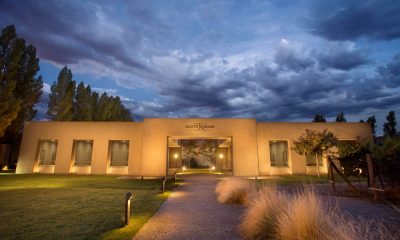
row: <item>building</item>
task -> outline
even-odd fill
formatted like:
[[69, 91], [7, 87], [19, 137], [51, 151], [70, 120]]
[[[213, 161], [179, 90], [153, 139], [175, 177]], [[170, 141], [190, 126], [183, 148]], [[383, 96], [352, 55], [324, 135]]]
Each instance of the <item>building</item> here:
[[[332, 132], [341, 140], [354, 140], [358, 137], [362, 138], [372, 138], [371, 128], [368, 123], [301, 123], [279, 122], [258, 122], [254, 119], [215, 119], [193, 118], [181, 119], [147, 118], [140, 122], [27, 122], [25, 125], [16, 173], [51, 173], [64, 174], [68, 173], [85, 174], [109, 174], [143, 176], [164, 176], [173, 172], [182, 167], [182, 140], [193, 139], [217, 139], [218, 145], [215, 151], [215, 167], [219, 170], [230, 172], [236, 176], [252, 176], [294, 174], [316, 174], [316, 159], [296, 154], [291, 148], [294, 140], [304, 133], [306, 129], [321, 131], [325, 129]], [[320, 172], [327, 173], [326, 159], [321, 159]]]

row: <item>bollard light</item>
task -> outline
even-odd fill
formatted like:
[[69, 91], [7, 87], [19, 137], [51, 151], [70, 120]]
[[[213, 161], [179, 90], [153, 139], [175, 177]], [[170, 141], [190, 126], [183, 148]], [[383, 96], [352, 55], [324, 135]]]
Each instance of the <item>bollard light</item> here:
[[162, 193], [163, 195], [165, 191], [166, 179], [164, 176], [162, 179]]
[[131, 192], [127, 192], [126, 194], [125, 203], [125, 225], [129, 225], [130, 218], [131, 212], [131, 200], [133, 197], [132, 193]]

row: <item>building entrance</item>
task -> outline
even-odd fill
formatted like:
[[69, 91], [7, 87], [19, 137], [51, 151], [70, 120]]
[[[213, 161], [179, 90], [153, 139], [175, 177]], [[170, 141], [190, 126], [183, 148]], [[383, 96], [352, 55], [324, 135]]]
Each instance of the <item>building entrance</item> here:
[[196, 169], [201, 169], [232, 173], [232, 137], [226, 137], [201, 138], [195, 137], [168, 137], [168, 146], [167, 157], [168, 175], [178, 172]]

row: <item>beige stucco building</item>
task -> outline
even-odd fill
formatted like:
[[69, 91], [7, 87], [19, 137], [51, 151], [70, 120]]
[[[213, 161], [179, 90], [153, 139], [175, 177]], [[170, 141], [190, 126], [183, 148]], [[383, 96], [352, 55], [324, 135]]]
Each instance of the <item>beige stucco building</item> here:
[[[321, 131], [325, 129], [335, 134], [339, 140], [354, 140], [358, 137], [362, 138], [372, 138], [370, 126], [366, 123], [306, 123], [272, 122], [258, 122], [254, 119], [215, 119], [191, 118], [183, 119], [147, 118], [140, 122], [27, 122], [25, 125], [16, 173], [30, 173], [34, 172], [63, 174], [67, 173], [88, 174], [112, 174], [142, 176], [164, 176], [180, 169], [187, 163], [183, 158], [181, 140], [194, 139], [216, 139], [219, 145], [214, 149], [215, 155], [213, 166], [220, 170], [230, 172], [236, 176], [252, 176], [294, 174], [316, 174], [316, 159], [310, 159], [295, 153], [292, 149], [294, 140], [304, 133], [306, 129]], [[327, 173], [326, 160], [322, 159], [320, 169], [323, 173]]]

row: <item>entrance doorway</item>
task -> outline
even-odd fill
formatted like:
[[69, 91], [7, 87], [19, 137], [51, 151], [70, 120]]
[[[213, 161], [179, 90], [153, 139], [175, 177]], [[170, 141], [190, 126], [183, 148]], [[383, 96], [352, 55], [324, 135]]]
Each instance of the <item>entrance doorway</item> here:
[[228, 173], [232, 173], [232, 137], [218, 137], [210, 138], [188, 137], [168, 137], [167, 165], [168, 175], [170, 175], [176, 172], [188, 171], [192, 170], [193, 171], [202, 172], [201, 170], [205, 170], [204, 172], [211, 171]]

